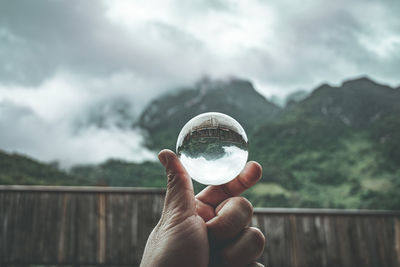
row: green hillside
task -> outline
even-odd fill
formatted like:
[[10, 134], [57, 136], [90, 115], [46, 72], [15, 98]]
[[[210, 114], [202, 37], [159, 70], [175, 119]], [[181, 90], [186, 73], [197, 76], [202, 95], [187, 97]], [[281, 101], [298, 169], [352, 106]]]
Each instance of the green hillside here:
[[127, 162], [119, 160], [110, 160], [98, 165], [87, 165], [75, 166], [70, 170], [70, 174], [81, 177], [86, 177], [92, 180], [95, 180], [97, 184], [111, 186], [123, 186], [146, 187], [165, 187], [166, 183], [164, 175], [164, 170], [160, 163], [156, 162], [146, 162], [139, 164]]
[[80, 185], [135, 186], [165, 187], [164, 171], [160, 163], [152, 162], [146, 162], [139, 164], [132, 163], [119, 160], [110, 160], [98, 165], [81, 165], [72, 167], [68, 172], [60, 169], [54, 164], [43, 163], [25, 156], [17, 154], [11, 154], [0, 150], [0, 184], [5, 185], [19, 184], [28, 185]]
[[54, 164], [43, 163], [23, 155], [6, 153], [0, 150], [0, 184], [5, 185], [19, 184], [26, 185], [93, 185], [97, 182], [86, 177], [75, 176], [61, 170]]

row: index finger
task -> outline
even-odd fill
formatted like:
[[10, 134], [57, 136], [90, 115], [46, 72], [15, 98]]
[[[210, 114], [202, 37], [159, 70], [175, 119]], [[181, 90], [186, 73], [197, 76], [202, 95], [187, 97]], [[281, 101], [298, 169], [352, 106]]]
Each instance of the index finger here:
[[201, 201], [211, 206], [216, 207], [220, 203], [229, 197], [238, 196], [246, 190], [251, 187], [255, 184], [260, 180], [262, 172], [262, 168], [260, 164], [250, 160], [240, 174], [233, 180], [225, 184], [216, 186], [209, 186], [197, 194], [196, 198]]

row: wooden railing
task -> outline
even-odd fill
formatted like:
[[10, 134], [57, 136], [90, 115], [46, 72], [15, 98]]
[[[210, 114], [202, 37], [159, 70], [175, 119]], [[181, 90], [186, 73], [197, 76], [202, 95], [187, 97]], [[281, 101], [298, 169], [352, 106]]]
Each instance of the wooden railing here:
[[[164, 189], [143, 188], [34, 186], [0, 186], [0, 266], [17, 265], [119, 265], [138, 266], [147, 237], [159, 218], [165, 193]], [[267, 238], [267, 244], [261, 259], [265, 266], [281, 267], [366, 266], [400, 266], [400, 213], [393, 211], [328, 210], [316, 209], [284, 209], [256, 208], [252, 223], [263, 231]]]

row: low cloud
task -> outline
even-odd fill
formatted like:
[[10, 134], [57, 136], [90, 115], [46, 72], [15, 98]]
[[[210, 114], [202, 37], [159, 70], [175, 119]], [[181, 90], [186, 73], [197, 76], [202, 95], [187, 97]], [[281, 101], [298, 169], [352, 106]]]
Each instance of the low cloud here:
[[47, 122], [41, 118], [31, 110], [25, 107], [22, 107], [10, 102], [0, 102], [0, 128], [1, 130], [0, 147], [6, 151], [23, 153], [34, 157], [43, 161], [50, 161], [57, 160], [61, 162], [62, 166], [67, 167], [74, 164], [85, 163], [98, 163], [110, 158], [117, 158], [137, 162], [156, 159], [155, 153], [143, 148], [143, 138], [138, 129], [127, 129], [116, 127], [101, 128], [91, 125], [78, 131], [73, 126], [72, 121], [57, 121]]

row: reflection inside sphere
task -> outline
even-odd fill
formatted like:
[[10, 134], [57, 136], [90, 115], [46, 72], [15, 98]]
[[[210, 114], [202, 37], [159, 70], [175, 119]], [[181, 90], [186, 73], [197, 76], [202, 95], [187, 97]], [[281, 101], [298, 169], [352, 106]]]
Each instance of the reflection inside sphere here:
[[214, 112], [210, 112], [201, 114], [191, 119], [182, 129], [179, 135], [176, 148], [178, 156], [190, 176], [195, 180], [201, 183], [209, 185], [219, 185], [230, 181], [236, 177], [242, 170], [247, 162], [248, 154], [248, 142], [246, 134], [241, 125], [231, 117], [225, 114]]

